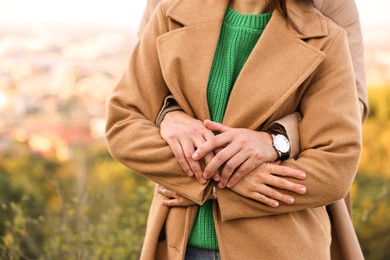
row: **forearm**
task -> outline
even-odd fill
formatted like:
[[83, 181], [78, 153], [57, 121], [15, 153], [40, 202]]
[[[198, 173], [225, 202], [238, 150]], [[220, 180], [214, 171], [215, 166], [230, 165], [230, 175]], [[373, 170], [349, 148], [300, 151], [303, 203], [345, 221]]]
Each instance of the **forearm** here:
[[[336, 157], [330, 154], [326, 157], [321, 151], [306, 151], [305, 154], [301, 154], [299, 160], [291, 159], [282, 164], [283, 165], [309, 173], [305, 181], [300, 181], [296, 179], [287, 178], [295, 183], [299, 183], [306, 186], [307, 192], [304, 194], [295, 193], [285, 190], [278, 190], [289, 196], [294, 197], [294, 204], [279, 203], [279, 207], [271, 207], [259, 202], [242, 196], [229, 189], [217, 189], [219, 203], [222, 219], [226, 221], [232, 219], [250, 217], [260, 217], [281, 214], [303, 210], [309, 208], [313, 208], [328, 205], [344, 197], [347, 193], [349, 189], [356, 172], [356, 154], [351, 153], [350, 157], [335, 159]], [[344, 163], [343, 167], [340, 167], [331, 173], [327, 170], [329, 166], [321, 165], [316, 161], [327, 161], [331, 164], [336, 164], [340, 165]], [[337, 174], [344, 171], [347, 174], [341, 175]], [[346, 161], [351, 163], [345, 163]]]
[[174, 157], [170, 148], [160, 135], [158, 127], [154, 123], [164, 99], [169, 93], [161, 72], [156, 46], [156, 38], [167, 31], [164, 12], [159, 9], [151, 20], [151, 24], [144, 33], [142, 38], [133, 51], [127, 70], [109, 98], [106, 131], [106, 135], [109, 149], [114, 158], [154, 182], [174, 190], [199, 204], [205, 201], [205, 190], [210, 189], [205, 185], [199, 184], [195, 179], [186, 175]]
[[[107, 138], [110, 152], [118, 161], [154, 182], [173, 190], [199, 204], [204, 203], [211, 188], [201, 184], [194, 178], [185, 174], [173, 155], [169, 146], [160, 137], [158, 129], [147, 121], [141, 122], [136, 122], [132, 121], [124, 122], [119, 122], [120, 126], [113, 126], [107, 134]], [[138, 134], [130, 134], [132, 133], [144, 133], [145, 135], [141, 136]]]

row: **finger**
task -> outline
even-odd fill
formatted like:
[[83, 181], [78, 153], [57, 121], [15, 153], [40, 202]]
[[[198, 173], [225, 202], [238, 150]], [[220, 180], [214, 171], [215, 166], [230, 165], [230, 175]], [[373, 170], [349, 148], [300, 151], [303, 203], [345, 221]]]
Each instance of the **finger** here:
[[294, 197], [290, 196], [280, 192], [273, 188], [268, 186], [263, 186], [263, 188], [262, 193], [270, 199], [271, 199], [286, 203], [287, 204], [293, 204], [295, 200]]
[[192, 159], [197, 160], [198, 160], [204, 157], [205, 155], [210, 153], [219, 148], [223, 148], [228, 144], [231, 142], [232, 138], [230, 135], [226, 134], [221, 134], [217, 136], [214, 136], [202, 144], [201, 146], [197, 147], [197, 149], [192, 156]]
[[219, 148], [223, 148], [227, 146], [233, 140], [234, 136], [230, 134], [226, 133], [221, 133], [223, 134], [216, 135], [211, 137], [205, 142], [200, 146], [196, 150], [192, 157], [194, 160], [198, 160], [202, 158], [207, 154]]
[[159, 193], [164, 196], [170, 198], [175, 198], [177, 197], [177, 193], [176, 192], [165, 188], [161, 186], [158, 186], [158, 191], [157, 189], [158, 193]]
[[162, 205], [168, 207], [173, 207], [182, 206], [179, 201], [178, 199], [170, 199], [168, 200], [164, 200], [162, 201]]
[[[204, 170], [210, 163], [213, 159], [214, 157], [214, 153], [211, 153], [207, 154], [204, 158], [204, 163], [203, 172]], [[220, 172], [219, 169], [217, 169], [212, 177], [213, 177], [215, 181], [214, 175], [218, 180], [216, 181], [218, 181], [220, 177], [217, 176], [220, 176]], [[203, 178], [205, 177], [203, 174]]]
[[[220, 167], [214, 175], [213, 174], [213, 179], [217, 182], [219, 182], [220, 178]], [[218, 148], [214, 150], [214, 156], [219, 153], [222, 149], [223, 148]]]
[[204, 162], [206, 166], [211, 162], [214, 157], [214, 153], [212, 152], [204, 156]]
[[218, 185], [220, 188], [224, 188], [232, 176], [236, 175], [235, 171], [246, 161], [247, 157], [244, 153], [243, 153], [239, 151], [237, 153], [230, 158], [228, 160], [224, 165], [222, 171], [220, 180]]
[[253, 194], [252, 192], [251, 198], [264, 204], [275, 208], [279, 206], [279, 202], [264, 195], [260, 193], [256, 192], [254, 192]]
[[[195, 147], [199, 147], [209, 139], [206, 138], [212, 138], [215, 136], [210, 132], [211, 133], [211, 137], [208, 137], [204, 136], [200, 137], [195, 140], [194, 139], [195, 145]], [[206, 165], [212, 160], [214, 156], [214, 152], [209, 152], [211, 153], [206, 154], [203, 159], [203, 163], [201, 164], [201, 168], [204, 169], [205, 165]], [[191, 160], [193, 160], [192, 158], [191, 156]], [[199, 162], [201, 161], [197, 161], [195, 162]]]
[[190, 165], [188, 164], [187, 160], [184, 155], [184, 152], [182, 147], [178, 141], [174, 141], [169, 144], [174, 155], [179, 164], [187, 175], [192, 176], [194, 175], [194, 173], [191, 169]]
[[[197, 143], [197, 147], [199, 147], [205, 142], [214, 138], [215, 137], [213, 133], [211, 131], [207, 131], [209, 132], [204, 133], [203, 137], [204, 139], [203, 143], [198, 145]], [[206, 166], [210, 163], [214, 156], [214, 151], [213, 151], [209, 153], [204, 156], [204, 162]]]
[[283, 166], [275, 164], [268, 163], [267, 166], [267, 168], [272, 174], [280, 176], [296, 178], [296, 179], [303, 180], [306, 178], [306, 174], [302, 171], [298, 170], [285, 166]]
[[200, 183], [206, 183], [206, 180], [202, 178], [203, 171], [201, 167], [199, 162], [192, 159], [192, 155], [194, 152], [194, 144], [189, 140], [191, 139], [184, 138], [181, 142], [181, 144], [183, 151], [185, 159], [191, 170], [194, 174]]
[[[211, 161], [206, 167], [203, 173], [203, 177], [206, 179], [211, 178], [224, 163], [225, 163], [229, 164], [225, 170], [226, 164], [223, 168], [221, 175], [220, 183], [220, 185], [222, 180], [224, 180], [224, 186], [223, 184], [224, 187], [228, 179], [234, 170], [239, 164], [235, 166], [236, 162], [240, 159], [238, 158], [233, 160], [234, 155], [238, 152], [239, 152], [239, 148], [237, 147], [231, 146], [227, 146], [227, 147], [223, 149], [217, 154], [214, 157]], [[233, 159], [231, 163], [230, 160]]]
[[249, 158], [249, 159], [242, 163], [230, 178], [227, 184], [225, 185], [229, 188], [233, 187], [236, 184], [246, 175], [257, 167], [256, 163], [254, 162], [255, 160], [251, 158]]
[[288, 180], [287, 179], [272, 175], [269, 175], [269, 176], [265, 178], [265, 183], [268, 185], [281, 189], [294, 192], [300, 194], [305, 194], [306, 192], [306, 188], [304, 185], [298, 184], [295, 183]]
[[[206, 167], [210, 162], [211, 162], [215, 155], [220, 149], [218, 149], [218, 148], [204, 156], [204, 163]], [[205, 141], [207, 141], [213, 139], [215, 136], [212, 131], [206, 131], [203, 136]], [[213, 176], [214, 181], [218, 182], [220, 179], [220, 170], [218, 169]], [[200, 147], [199, 145], [198, 147]]]
[[217, 137], [212, 137], [214, 138], [210, 139], [201, 145], [197, 147], [197, 148], [193, 154], [192, 155], [192, 159], [195, 160], [199, 160], [219, 147], [223, 147], [225, 145], [220, 145], [217, 139]]
[[231, 129], [231, 128], [226, 126], [221, 123], [215, 122], [207, 119], [207, 120], [204, 121], [204, 126], [210, 130], [214, 132], [216, 132], [220, 133], [225, 132]]

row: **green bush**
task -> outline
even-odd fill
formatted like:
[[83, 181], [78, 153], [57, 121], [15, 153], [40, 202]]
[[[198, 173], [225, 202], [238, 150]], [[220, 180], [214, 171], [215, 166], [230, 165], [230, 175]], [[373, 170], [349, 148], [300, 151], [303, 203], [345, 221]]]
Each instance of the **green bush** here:
[[0, 258], [6, 259], [138, 259], [144, 235], [148, 210], [154, 185], [144, 178], [132, 172], [113, 160], [109, 155], [104, 144], [99, 143], [85, 148], [74, 147], [75, 159], [65, 162], [59, 162], [52, 158], [45, 158], [29, 152], [27, 147], [23, 147], [25, 152], [23, 156], [5, 155], [0, 162], [0, 186], [2, 190], [0, 220]]

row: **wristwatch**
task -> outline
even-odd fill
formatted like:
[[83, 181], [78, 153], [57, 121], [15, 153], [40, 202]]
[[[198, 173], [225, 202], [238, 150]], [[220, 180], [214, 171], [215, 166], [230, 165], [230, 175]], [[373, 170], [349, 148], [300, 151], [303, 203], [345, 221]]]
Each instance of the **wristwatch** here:
[[273, 140], [272, 144], [274, 148], [278, 154], [278, 160], [283, 160], [281, 161], [287, 160], [290, 156], [291, 151], [291, 147], [290, 142], [287, 136], [283, 134], [277, 133], [271, 133], [272, 138]]

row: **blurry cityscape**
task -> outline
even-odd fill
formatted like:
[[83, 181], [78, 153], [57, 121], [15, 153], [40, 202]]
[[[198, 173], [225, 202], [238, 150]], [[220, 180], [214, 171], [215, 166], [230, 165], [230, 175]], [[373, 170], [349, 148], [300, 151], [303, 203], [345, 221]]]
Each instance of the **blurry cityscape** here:
[[125, 67], [132, 47], [135, 41], [134, 33], [130, 33], [123, 31], [104, 31], [98, 30], [80, 31], [74, 30], [52, 31], [41, 29], [31, 31], [13, 30], [0, 32], [0, 150], [11, 149], [11, 141], [27, 142], [32, 150], [44, 156], [50, 156], [54, 154], [60, 160], [67, 160], [70, 155], [69, 146], [75, 143], [79, 144], [102, 141], [104, 133], [106, 98], [110, 90], [114, 87]]

